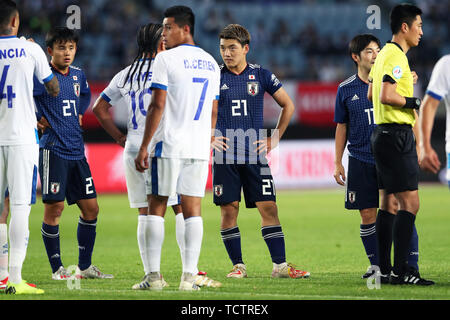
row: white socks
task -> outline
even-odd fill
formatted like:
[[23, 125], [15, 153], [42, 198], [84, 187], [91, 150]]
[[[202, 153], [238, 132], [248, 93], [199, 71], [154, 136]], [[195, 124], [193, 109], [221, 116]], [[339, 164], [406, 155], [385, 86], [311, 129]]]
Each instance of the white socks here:
[[184, 265], [184, 261], [185, 237], [185, 223], [183, 213], [177, 213], [175, 217], [175, 225], [176, 239], [180, 250], [180, 254], [182, 263], [182, 265]]
[[194, 274], [198, 273], [197, 267], [202, 243], [203, 233], [203, 221], [201, 216], [194, 216], [196, 217], [191, 217], [185, 220], [185, 244], [184, 257], [183, 272]]
[[160, 267], [162, 246], [164, 239], [164, 231], [165, 233], [164, 224], [164, 218], [154, 215], [147, 215], [147, 229], [146, 240], [149, 266], [148, 264], [149, 272], [160, 272]]
[[149, 274], [149, 268], [147, 246], [146, 240], [148, 227], [147, 229], [147, 215], [139, 215], [138, 218], [137, 237], [140, 254], [144, 269], [145, 274]]
[[11, 215], [9, 227], [10, 252], [9, 267], [9, 281], [13, 283], [20, 283], [22, 280], [21, 274], [22, 266], [26, 256], [26, 252], [28, 244], [29, 230], [29, 217], [31, 206], [29, 205], [11, 205]]
[[[140, 254], [144, 269], [145, 274], [152, 272], [160, 272], [161, 252], [164, 239], [164, 218], [153, 215], [138, 215], [137, 237]], [[197, 266], [203, 233], [203, 223], [201, 217], [194, 217], [191, 223], [191, 232], [195, 235], [186, 237], [186, 222], [192, 219], [191, 217], [185, 222], [183, 214], [181, 213], [175, 215], [175, 230], [177, 243], [179, 247], [183, 269], [185, 270], [185, 240], [193, 238], [195, 244], [191, 244], [190, 254], [191, 264], [195, 263], [194, 267], [188, 267], [190, 273], [197, 274], [198, 272]]]
[[2, 280], [8, 277], [8, 242], [7, 225], [5, 224], [0, 224], [0, 280]]

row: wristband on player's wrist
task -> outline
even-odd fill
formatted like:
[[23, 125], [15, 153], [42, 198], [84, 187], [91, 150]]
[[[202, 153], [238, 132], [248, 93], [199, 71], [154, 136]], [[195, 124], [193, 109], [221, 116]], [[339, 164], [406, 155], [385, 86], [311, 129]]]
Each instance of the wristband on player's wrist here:
[[406, 103], [403, 107], [403, 108], [418, 109], [420, 108], [421, 103], [421, 99], [414, 97], [405, 97]]

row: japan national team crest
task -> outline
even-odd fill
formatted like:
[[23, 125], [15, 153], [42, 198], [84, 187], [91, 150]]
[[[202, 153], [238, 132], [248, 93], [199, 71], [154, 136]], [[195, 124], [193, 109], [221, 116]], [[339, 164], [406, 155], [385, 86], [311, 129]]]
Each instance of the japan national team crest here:
[[247, 82], [247, 88], [248, 94], [252, 96], [256, 96], [258, 94], [259, 90], [259, 83], [257, 82]]
[[80, 95], [80, 85], [79, 83], [74, 83], [73, 85], [75, 94], [78, 98]]
[[352, 191], [349, 191], [348, 194], [348, 199], [350, 203], [354, 203], [356, 200], [356, 192]]
[[223, 193], [223, 185], [214, 185], [214, 194], [218, 197], [220, 197]]
[[52, 182], [50, 186], [50, 189], [51, 193], [55, 194], [59, 193], [60, 189], [60, 183], [56, 182]]

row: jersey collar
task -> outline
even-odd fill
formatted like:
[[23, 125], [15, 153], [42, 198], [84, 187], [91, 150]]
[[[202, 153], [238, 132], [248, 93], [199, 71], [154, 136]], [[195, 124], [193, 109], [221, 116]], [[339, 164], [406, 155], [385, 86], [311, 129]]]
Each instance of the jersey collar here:
[[225, 64], [224, 65], [224, 69], [225, 67], [227, 71], [233, 75], [239, 76], [245, 73], [249, 68], [249, 64], [247, 63], [246, 67], [243, 70], [243, 71], [238, 74], [235, 73], [229, 70]]
[[60, 74], [64, 76], [68, 76], [70, 72], [70, 66], [68, 69], [67, 73], [65, 73], [65, 74], [60, 71], [50, 62], [50, 66], [52, 69], [53, 70]]
[[387, 41], [387, 43], [390, 43], [396, 45], [403, 53], [403, 50], [401, 46], [397, 43], [393, 41]]

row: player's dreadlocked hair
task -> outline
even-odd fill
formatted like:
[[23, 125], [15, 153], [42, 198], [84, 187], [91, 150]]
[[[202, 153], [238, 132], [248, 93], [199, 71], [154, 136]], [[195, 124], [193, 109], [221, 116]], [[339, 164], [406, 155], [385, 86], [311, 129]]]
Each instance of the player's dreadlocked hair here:
[[[130, 87], [132, 87], [134, 77], [137, 73], [138, 86], [140, 89], [141, 81], [141, 74], [143, 67], [145, 64], [145, 56], [149, 55], [150, 59], [157, 53], [158, 43], [161, 37], [162, 31], [162, 25], [160, 24], [150, 23], [141, 27], [139, 30], [137, 37], [138, 48], [138, 52], [132, 64], [124, 81], [122, 88], [130, 81]], [[147, 80], [148, 76], [150, 70], [151, 62], [150, 62], [145, 73], [144, 87]]]

